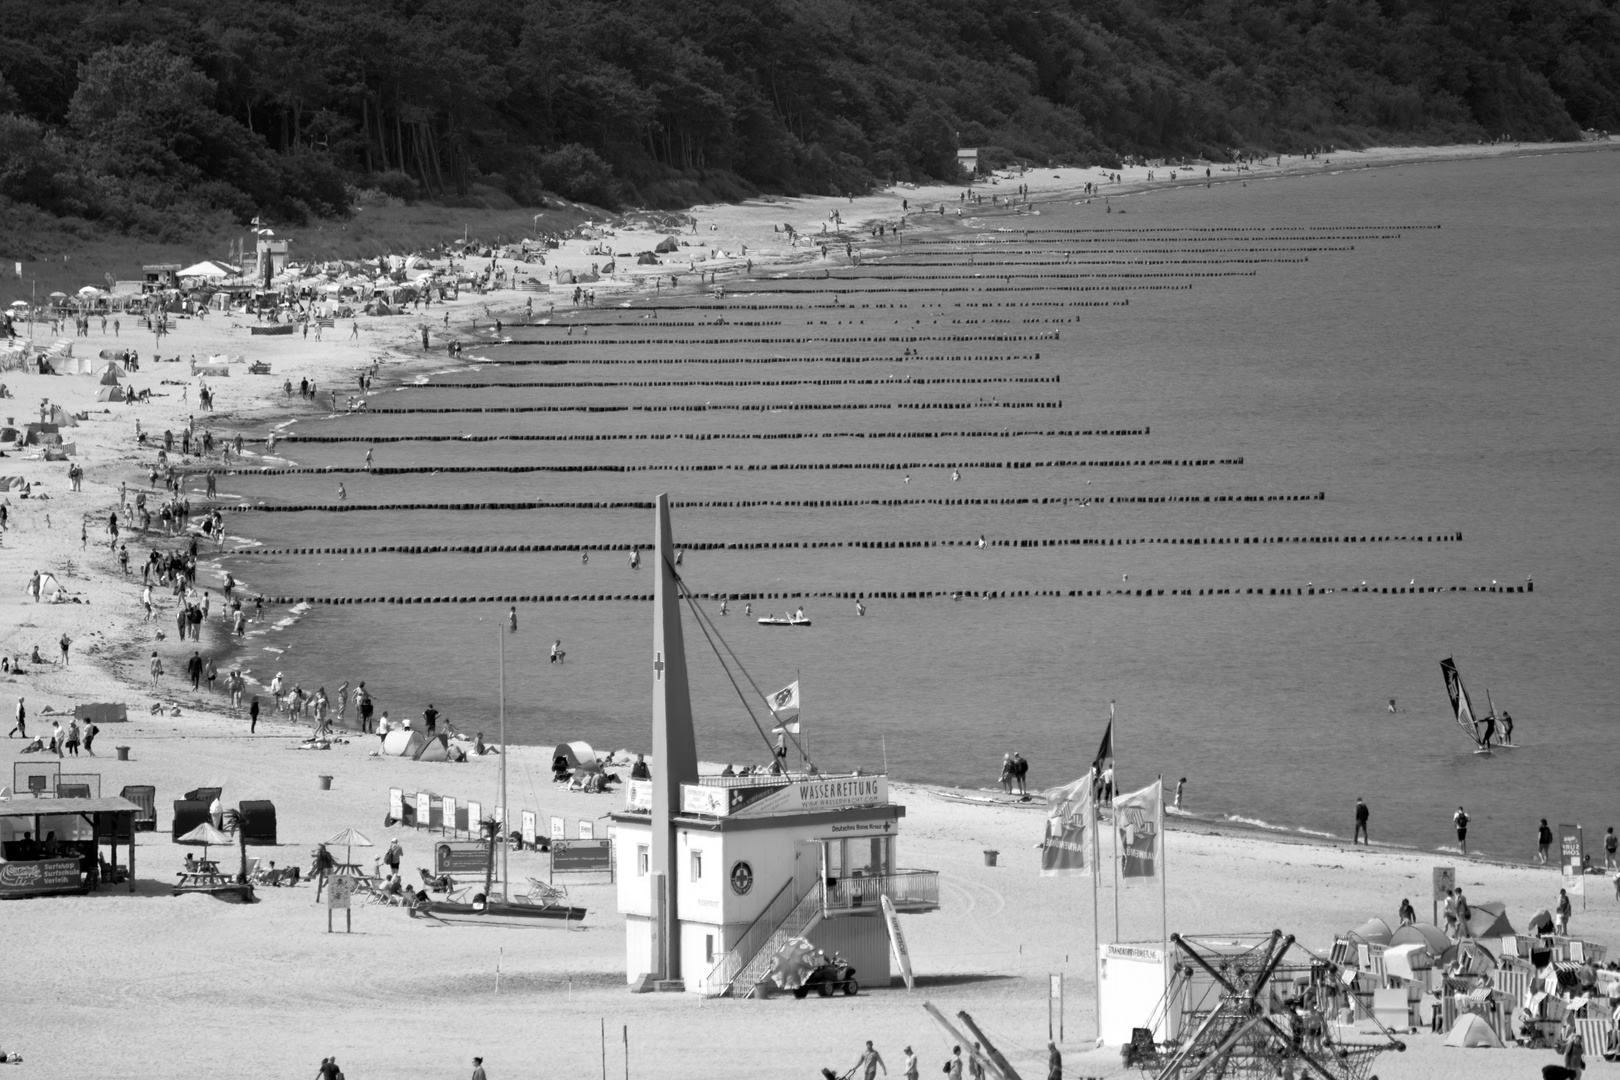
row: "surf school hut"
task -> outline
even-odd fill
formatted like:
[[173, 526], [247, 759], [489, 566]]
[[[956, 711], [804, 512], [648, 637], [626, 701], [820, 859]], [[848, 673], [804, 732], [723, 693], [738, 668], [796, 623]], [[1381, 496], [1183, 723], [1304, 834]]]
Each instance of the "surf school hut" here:
[[612, 816], [619, 910], [626, 918], [626, 978], [635, 990], [681, 990], [712, 996], [745, 996], [766, 976], [778, 947], [799, 936], [830, 953], [836, 949], [856, 968], [862, 984], [882, 986], [890, 982], [889, 929], [882, 905], [885, 898], [898, 915], [938, 910], [938, 875], [934, 871], [899, 868], [898, 833], [906, 809], [890, 801], [887, 777], [852, 775], [699, 777], [667, 496], [657, 499], [654, 655], [647, 660], [654, 698], [652, 780], [629, 782], [625, 810]]
[[[135, 854], [134, 819], [141, 808], [123, 797], [87, 798], [12, 798], [0, 803], [0, 899], [92, 892], [104, 883], [127, 879], [130, 892], [134, 891]], [[119, 868], [118, 846], [129, 846], [126, 867]], [[101, 860], [101, 844], [108, 846], [108, 859]]]

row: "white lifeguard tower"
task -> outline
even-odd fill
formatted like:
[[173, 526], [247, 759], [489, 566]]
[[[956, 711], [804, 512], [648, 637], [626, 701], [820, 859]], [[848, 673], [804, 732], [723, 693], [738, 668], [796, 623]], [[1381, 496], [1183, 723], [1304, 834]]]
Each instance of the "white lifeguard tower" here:
[[777, 949], [792, 937], [805, 937], [821, 949], [842, 953], [864, 986], [885, 986], [891, 981], [889, 933], [881, 905], [884, 896], [899, 914], [930, 912], [939, 907], [937, 872], [897, 868], [897, 838], [905, 807], [890, 803], [886, 776], [810, 774], [698, 777], [667, 495], [657, 498], [654, 652], [653, 780], [628, 783], [626, 808], [614, 815], [619, 911], [626, 916], [626, 978], [636, 990], [682, 990], [713, 996], [749, 994], [767, 973]]

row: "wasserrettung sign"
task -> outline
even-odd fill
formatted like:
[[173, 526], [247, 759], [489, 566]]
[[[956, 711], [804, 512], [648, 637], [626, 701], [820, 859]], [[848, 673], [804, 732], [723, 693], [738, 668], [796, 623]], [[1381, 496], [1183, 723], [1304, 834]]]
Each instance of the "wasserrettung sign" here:
[[779, 786], [725, 788], [707, 785], [682, 785], [683, 812], [708, 816], [754, 817], [883, 805], [888, 803], [887, 777], [883, 776], [843, 776], [795, 781]]

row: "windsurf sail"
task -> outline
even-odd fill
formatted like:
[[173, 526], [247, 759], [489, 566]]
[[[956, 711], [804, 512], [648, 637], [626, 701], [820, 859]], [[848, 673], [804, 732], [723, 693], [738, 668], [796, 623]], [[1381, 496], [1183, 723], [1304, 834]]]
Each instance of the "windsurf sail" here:
[[1475, 714], [1469, 698], [1453, 659], [1449, 657], [1441, 661], [1441, 667], [1456, 722], [1473, 742], [1480, 743]]

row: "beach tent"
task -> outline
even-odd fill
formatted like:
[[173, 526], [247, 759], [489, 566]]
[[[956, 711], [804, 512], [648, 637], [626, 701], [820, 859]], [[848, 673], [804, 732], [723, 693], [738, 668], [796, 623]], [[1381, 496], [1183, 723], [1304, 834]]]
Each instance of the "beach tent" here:
[[459, 749], [450, 747], [448, 738], [445, 734], [428, 735], [422, 732], [407, 730], [396, 730], [388, 733], [383, 740], [382, 755], [406, 757], [420, 761], [465, 760], [465, 755]]
[[1389, 940], [1390, 947], [1412, 944], [1424, 946], [1431, 956], [1438, 960], [1443, 960], [1453, 953], [1454, 945], [1442, 930], [1431, 924], [1410, 924], [1397, 929]]
[[97, 394], [96, 401], [101, 402], [121, 402], [125, 399], [121, 388], [115, 383], [111, 385], [104, 385]]
[[103, 386], [117, 386], [120, 378], [128, 373], [116, 362], [110, 361], [102, 367], [99, 373], [99, 383]]
[[1552, 914], [1544, 907], [1531, 916], [1528, 925], [1528, 932], [1532, 935], [1540, 935], [1551, 934], [1554, 926]]
[[239, 272], [220, 263], [210, 260], [205, 260], [179, 271], [177, 277], [183, 280], [221, 279], [239, 276]]
[[1444, 1045], [1451, 1047], [1471, 1048], [1478, 1047], [1503, 1048], [1503, 1043], [1483, 1017], [1473, 1013], [1463, 1013], [1456, 1021], [1444, 1041]]
[[1358, 927], [1350, 931], [1347, 936], [1354, 942], [1386, 946], [1390, 944], [1392, 939], [1392, 932], [1387, 923], [1381, 918], [1373, 917]]
[[602, 763], [593, 749], [588, 743], [578, 740], [559, 744], [551, 750], [549, 757], [553, 762], [558, 757], [563, 757], [572, 769], [588, 772], [601, 771]]
[[679, 244], [674, 236], [668, 236], [656, 246], [654, 250], [658, 253], [671, 253], [679, 251]]
[[1516, 933], [1505, 913], [1505, 904], [1496, 900], [1472, 905], [1468, 923], [1470, 935], [1474, 938], [1499, 938]]

